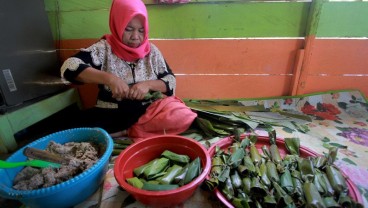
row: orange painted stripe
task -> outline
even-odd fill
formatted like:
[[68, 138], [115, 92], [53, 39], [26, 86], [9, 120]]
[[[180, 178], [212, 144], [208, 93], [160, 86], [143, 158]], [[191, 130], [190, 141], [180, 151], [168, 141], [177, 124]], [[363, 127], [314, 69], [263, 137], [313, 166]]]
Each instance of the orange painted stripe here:
[[289, 88], [291, 80], [291, 77], [283, 76], [177, 76], [177, 84], [176, 95], [182, 98], [204, 99], [237, 98], [256, 98], [276, 96], [289, 95]]
[[[292, 74], [294, 63], [297, 50], [301, 48], [303, 44], [303, 40], [297, 39], [218, 39], [214, 40], [151, 40], [160, 49], [168, 63], [175, 73], [184, 74], [268, 74]], [[72, 40], [63, 40], [60, 45], [60, 51], [62, 61], [77, 52], [79, 48], [86, 47], [96, 41], [95, 39], [82, 40], [84, 41]]]
[[[367, 77], [343, 76], [343, 74], [367, 74], [366, 69], [368, 62], [368, 40], [318, 39], [310, 36], [307, 42], [308, 51], [303, 48], [304, 40], [296, 39], [253, 39], [179, 40], [152, 40], [159, 48], [177, 76], [177, 86], [176, 95], [182, 98], [205, 99], [228, 98], [256, 98], [311, 93], [330, 90], [349, 89], [360, 89], [363, 93], [368, 94]], [[98, 39], [87, 39], [85, 40], [64, 40], [60, 42], [60, 55], [61, 61], [77, 52], [79, 48], [88, 47]], [[86, 98], [86, 105], [93, 105], [96, 89], [88, 86], [81, 90]], [[300, 88], [303, 83], [304, 89]]]
[[368, 39], [325, 39], [315, 39], [313, 49], [313, 53], [310, 62], [310, 67], [309, 74], [329, 74], [333, 75], [352, 74], [368, 74], [367, 65], [368, 67]]
[[308, 76], [308, 81], [305, 87], [305, 93], [311, 93], [324, 91], [335, 90], [357, 89], [358, 89], [368, 97], [368, 76], [356, 77], [336, 76], [332, 77], [314, 76], [310, 76], [309, 78]]
[[236, 40], [230, 39], [221, 40], [217, 39], [215, 40], [158, 40], [152, 41], [157, 45], [164, 55], [170, 65], [174, 69], [176, 73], [192, 74], [205, 73], [232, 74], [288, 74], [292, 73], [295, 58], [297, 50], [301, 48], [303, 44], [303, 40], [297, 39], [240, 39]]

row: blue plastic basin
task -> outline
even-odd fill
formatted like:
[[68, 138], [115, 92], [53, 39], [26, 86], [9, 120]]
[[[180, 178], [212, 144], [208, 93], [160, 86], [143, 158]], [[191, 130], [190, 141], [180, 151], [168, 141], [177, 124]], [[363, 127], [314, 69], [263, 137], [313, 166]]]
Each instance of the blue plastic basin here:
[[103, 180], [108, 167], [109, 159], [113, 149], [113, 141], [109, 134], [104, 130], [100, 128], [75, 128], [57, 132], [41, 138], [31, 143], [20, 149], [10, 156], [7, 160], [13, 162], [27, 160], [27, 157], [22, 154], [25, 147], [32, 147], [40, 149], [45, 149], [50, 141], [54, 141], [63, 144], [69, 142], [85, 142], [89, 141], [104, 145], [106, 149], [102, 156], [95, 165], [71, 179], [59, 184], [50, 187], [27, 191], [17, 190], [12, 188], [14, 178], [23, 167], [8, 169], [0, 169], [0, 197], [18, 200], [29, 207], [51, 207], [55, 208], [60, 207], [71, 207], [81, 203], [97, 191]]

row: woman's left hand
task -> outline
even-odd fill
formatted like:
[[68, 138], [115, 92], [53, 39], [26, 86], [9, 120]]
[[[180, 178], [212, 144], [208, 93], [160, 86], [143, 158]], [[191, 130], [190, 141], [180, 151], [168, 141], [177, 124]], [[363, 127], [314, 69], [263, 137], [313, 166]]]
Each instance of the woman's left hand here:
[[127, 95], [128, 100], [129, 99], [136, 100], [143, 100], [146, 94], [149, 92], [150, 88], [147, 82], [140, 82], [131, 86]]

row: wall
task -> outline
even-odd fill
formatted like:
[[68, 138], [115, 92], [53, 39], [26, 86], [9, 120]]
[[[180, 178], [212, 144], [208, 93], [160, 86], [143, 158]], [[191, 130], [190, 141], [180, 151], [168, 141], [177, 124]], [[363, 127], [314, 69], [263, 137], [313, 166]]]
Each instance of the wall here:
[[[154, 4], [146, 0], [150, 23], [150, 38], [160, 49], [177, 76], [177, 96], [184, 98], [224, 98], [265, 97], [291, 95], [338, 89], [359, 89], [368, 96], [368, 75], [367, 71], [368, 43], [367, 39], [368, 29], [368, 2], [330, 2], [323, 0], [295, 2], [281, 2], [217, 1], [203, 1], [172, 5]], [[51, 25], [60, 50], [60, 61], [64, 60], [82, 47], [88, 46], [109, 31], [108, 24], [108, 16], [111, 0], [49, 0], [45, 2]], [[94, 98], [88, 95], [86, 103], [92, 104]], [[96, 90], [89, 86], [84, 89], [84, 95], [89, 94], [85, 91]]]

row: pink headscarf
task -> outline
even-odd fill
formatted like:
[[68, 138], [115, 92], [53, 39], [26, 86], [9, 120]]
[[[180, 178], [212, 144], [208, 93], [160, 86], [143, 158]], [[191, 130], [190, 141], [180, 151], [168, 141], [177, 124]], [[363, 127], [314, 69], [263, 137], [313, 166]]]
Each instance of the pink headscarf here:
[[[120, 58], [126, 61], [132, 62], [144, 57], [150, 52], [150, 44], [148, 40], [148, 33], [149, 29], [148, 22], [148, 16], [146, 8], [142, 0], [114, 0], [111, 7], [109, 23], [111, 34], [107, 34], [103, 36], [111, 46], [113, 52]], [[141, 16], [143, 20], [145, 35], [144, 39], [141, 45], [137, 48], [132, 48], [122, 43], [122, 38], [126, 27], [133, 17], [137, 15]]]

